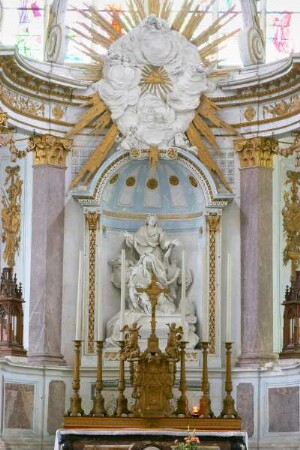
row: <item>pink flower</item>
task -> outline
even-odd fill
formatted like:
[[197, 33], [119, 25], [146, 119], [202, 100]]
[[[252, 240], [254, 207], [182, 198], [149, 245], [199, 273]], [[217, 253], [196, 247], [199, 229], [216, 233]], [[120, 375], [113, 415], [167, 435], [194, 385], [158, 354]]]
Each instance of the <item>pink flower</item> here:
[[174, 439], [174, 443], [176, 446], [179, 442], [179, 440], [177, 438], [175, 441]]

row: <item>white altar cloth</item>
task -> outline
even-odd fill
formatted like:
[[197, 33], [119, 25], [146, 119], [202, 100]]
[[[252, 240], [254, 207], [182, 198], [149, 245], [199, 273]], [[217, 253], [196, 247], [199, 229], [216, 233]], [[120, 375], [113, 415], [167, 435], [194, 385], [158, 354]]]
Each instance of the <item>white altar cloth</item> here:
[[[187, 432], [178, 430], [150, 429], [144, 430], [136, 429], [130, 428], [132, 429], [110, 430], [112, 429], [102, 430], [67, 429], [60, 429], [56, 431], [55, 443], [54, 450], [62, 450], [62, 446], [59, 444], [63, 435], [82, 435], [91, 436], [95, 435], [104, 436], [108, 434], [112, 436], [124, 436], [137, 435], [141, 436], [143, 435], [184, 437], [187, 435]], [[247, 432], [241, 431], [222, 431], [218, 432], [214, 431], [196, 431], [195, 435], [199, 437], [201, 442], [201, 436], [222, 437], [243, 437], [245, 444], [245, 449], [243, 450], [248, 450], [248, 437]]]

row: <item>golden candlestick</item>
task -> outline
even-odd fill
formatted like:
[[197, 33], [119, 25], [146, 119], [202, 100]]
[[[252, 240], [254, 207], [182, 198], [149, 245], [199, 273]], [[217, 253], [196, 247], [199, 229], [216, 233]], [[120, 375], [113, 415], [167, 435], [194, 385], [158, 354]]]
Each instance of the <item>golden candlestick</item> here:
[[179, 388], [181, 392], [181, 395], [177, 401], [177, 407], [176, 414], [179, 415], [184, 415], [185, 417], [190, 415], [189, 413], [188, 400], [186, 394], [187, 389], [186, 384], [186, 377], [185, 356], [186, 352], [185, 351], [186, 344], [185, 340], [180, 342], [180, 347], [181, 351], [180, 356], [181, 365], [180, 372], [180, 386]]
[[201, 343], [203, 356], [202, 380], [201, 390], [203, 394], [200, 400], [200, 412], [199, 416], [205, 418], [215, 418], [213, 411], [211, 409], [211, 402], [209, 390], [208, 371], [208, 352], [209, 342], [205, 341]]
[[97, 353], [97, 370], [96, 389], [96, 393], [93, 399], [93, 407], [90, 412], [90, 416], [99, 417], [103, 417], [107, 415], [104, 405], [104, 399], [102, 395], [103, 383], [102, 373], [102, 369], [103, 341], [96, 341]]
[[124, 397], [125, 383], [125, 360], [123, 356], [124, 346], [125, 346], [125, 342], [126, 341], [122, 340], [118, 342], [118, 343], [120, 347], [119, 358], [119, 377], [118, 388], [119, 394], [118, 394], [116, 407], [115, 414], [117, 417], [121, 417], [123, 414], [128, 415], [129, 411], [127, 405], [127, 400], [125, 396]]
[[231, 360], [231, 356], [232, 342], [225, 342], [226, 354], [226, 366], [225, 385], [225, 389], [226, 395], [223, 401], [223, 408], [219, 418], [239, 418], [239, 417], [234, 405], [234, 400], [231, 395], [232, 389], [232, 383]]
[[80, 386], [80, 362], [81, 340], [74, 340], [74, 371], [73, 386], [72, 384], [73, 390], [73, 395], [70, 399], [70, 407], [67, 412], [66, 416], [84, 416], [84, 411], [81, 406], [81, 398], [79, 394]]

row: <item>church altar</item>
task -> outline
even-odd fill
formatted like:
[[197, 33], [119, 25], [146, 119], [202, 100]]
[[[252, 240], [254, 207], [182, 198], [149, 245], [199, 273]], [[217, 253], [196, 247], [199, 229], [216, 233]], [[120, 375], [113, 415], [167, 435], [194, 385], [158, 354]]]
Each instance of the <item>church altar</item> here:
[[[79, 429], [57, 430], [56, 434], [54, 450], [61, 450], [65, 449], [70, 450], [109, 450], [125, 450], [129, 448], [133, 450], [144, 449], [155, 449], [170, 450], [174, 449], [174, 439], [181, 441], [187, 435], [186, 431], [181, 431], [176, 428], [165, 427], [150, 429], [138, 429], [134, 426], [126, 429], [117, 429], [116, 425], [114, 429], [96, 430]], [[248, 437], [246, 432], [242, 431], [196, 431], [195, 434], [199, 439], [200, 443], [197, 450], [248, 450]], [[193, 427], [194, 421], [190, 419], [190, 426]]]

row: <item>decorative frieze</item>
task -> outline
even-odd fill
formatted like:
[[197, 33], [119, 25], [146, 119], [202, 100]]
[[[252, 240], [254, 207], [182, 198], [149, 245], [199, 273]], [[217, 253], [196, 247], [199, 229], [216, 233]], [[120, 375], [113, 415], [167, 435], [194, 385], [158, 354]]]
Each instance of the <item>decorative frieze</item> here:
[[33, 134], [29, 139], [27, 150], [28, 152], [31, 151], [34, 153], [34, 165], [51, 165], [60, 167], [64, 167], [66, 164], [66, 159], [67, 153], [71, 150], [72, 140], [58, 137], [49, 134], [41, 135], [37, 135]]
[[273, 168], [273, 155], [278, 153], [278, 143], [275, 139], [271, 138], [263, 137], [254, 137], [256, 138], [238, 140], [234, 142], [235, 150], [240, 154], [240, 164], [241, 168], [256, 167], [262, 167]]

